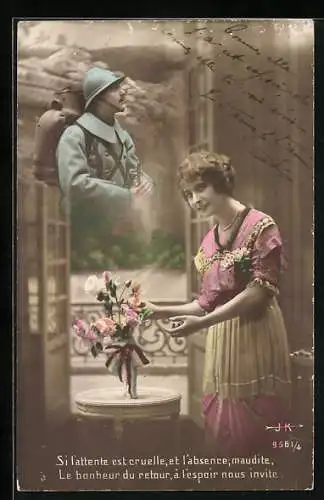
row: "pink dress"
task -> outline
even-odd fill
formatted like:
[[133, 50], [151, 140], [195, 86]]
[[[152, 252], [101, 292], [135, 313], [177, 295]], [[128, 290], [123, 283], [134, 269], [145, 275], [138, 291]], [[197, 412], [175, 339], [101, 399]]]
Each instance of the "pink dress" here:
[[236, 456], [259, 452], [267, 447], [274, 439], [273, 432], [267, 430], [265, 426], [277, 426], [279, 422], [287, 422], [291, 383], [290, 372], [289, 349], [284, 321], [277, 300], [280, 274], [284, 263], [281, 237], [277, 226], [271, 217], [253, 208], [246, 211], [231, 246], [223, 247], [219, 244], [215, 226], [207, 233], [195, 258], [195, 263], [198, 271], [202, 276], [202, 287], [198, 300], [201, 307], [208, 312], [229, 301], [248, 286], [263, 286], [269, 291], [269, 300], [266, 307], [248, 316], [237, 317], [221, 322], [209, 329], [207, 334], [203, 383], [203, 409], [207, 434], [216, 453], [232, 454]]

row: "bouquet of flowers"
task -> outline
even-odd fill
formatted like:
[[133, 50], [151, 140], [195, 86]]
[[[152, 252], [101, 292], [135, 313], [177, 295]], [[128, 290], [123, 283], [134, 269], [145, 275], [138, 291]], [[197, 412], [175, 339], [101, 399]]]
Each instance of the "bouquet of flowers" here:
[[136, 343], [133, 335], [134, 329], [144, 321], [152, 313], [141, 300], [141, 284], [129, 280], [125, 281], [119, 292], [120, 283], [106, 270], [103, 274], [104, 287], [100, 287], [98, 278], [94, 275], [89, 276], [84, 289], [89, 293], [95, 293], [97, 300], [103, 304], [104, 316], [88, 325], [83, 319], [76, 319], [72, 326], [76, 334], [91, 343], [91, 353], [95, 357], [102, 353], [106, 355], [106, 367], [118, 375], [121, 382], [126, 382], [129, 396], [136, 398], [136, 383], [137, 367], [149, 363], [141, 348]]

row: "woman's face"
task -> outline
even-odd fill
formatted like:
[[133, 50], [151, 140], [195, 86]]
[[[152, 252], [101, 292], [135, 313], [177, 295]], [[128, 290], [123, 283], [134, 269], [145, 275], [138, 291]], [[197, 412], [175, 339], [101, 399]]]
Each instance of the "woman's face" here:
[[225, 195], [216, 192], [213, 186], [200, 181], [191, 186], [190, 189], [186, 189], [185, 194], [189, 204], [191, 208], [195, 210], [199, 214], [204, 217], [209, 217], [218, 214], [224, 202]]

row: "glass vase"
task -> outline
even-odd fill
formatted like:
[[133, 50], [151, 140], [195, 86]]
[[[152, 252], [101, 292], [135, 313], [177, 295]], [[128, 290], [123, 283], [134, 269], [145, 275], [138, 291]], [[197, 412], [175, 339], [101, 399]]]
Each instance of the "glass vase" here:
[[130, 386], [129, 388], [127, 381], [126, 374], [124, 371], [124, 382], [125, 396], [129, 398], [130, 399], [136, 399], [138, 398], [137, 387], [137, 380], [138, 370], [137, 365], [136, 367], [133, 361], [131, 363], [131, 379]]

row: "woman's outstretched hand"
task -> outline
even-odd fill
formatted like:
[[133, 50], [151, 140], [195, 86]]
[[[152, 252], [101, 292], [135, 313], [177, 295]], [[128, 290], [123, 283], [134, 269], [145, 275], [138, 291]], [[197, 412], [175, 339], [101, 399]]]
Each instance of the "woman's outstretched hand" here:
[[[202, 318], [197, 316], [191, 315], [187, 315], [183, 316], [178, 316], [170, 318], [171, 328], [163, 325], [163, 329], [173, 337], [185, 337], [198, 331], [203, 328], [202, 322]], [[162, 328], [162, 325], [159, 326]]]

